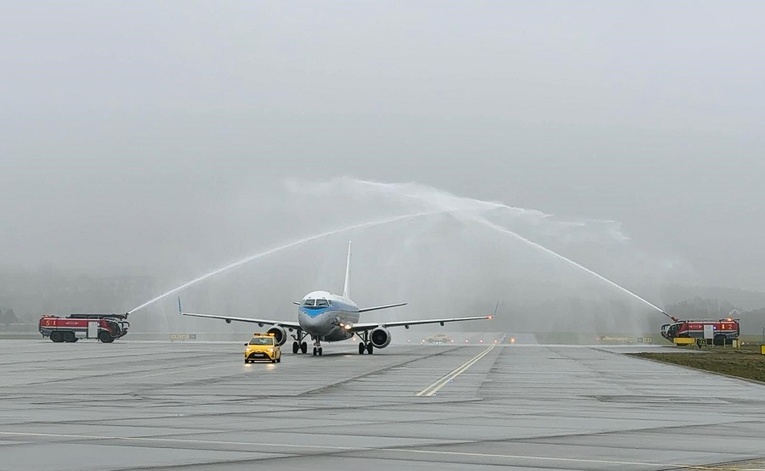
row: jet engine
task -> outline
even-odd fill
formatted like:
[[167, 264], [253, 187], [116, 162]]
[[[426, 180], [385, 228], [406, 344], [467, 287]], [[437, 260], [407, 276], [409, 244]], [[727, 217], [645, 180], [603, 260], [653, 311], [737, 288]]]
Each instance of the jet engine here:
[[267, 333], [273, 335], [276, 341], [277, 345], [281, 346], [286, 342], [287, 338], [287, 334], [284, 328], [277, 325], [275, 325], [268, 329]]
[[381, 349], [386, 347], [390, 344], [391, 340], [391, 335], [387, 328], [381, 327], [377, 327], [371, 331], [370, 335], [370, 339], [372, 344], [375, 348]]

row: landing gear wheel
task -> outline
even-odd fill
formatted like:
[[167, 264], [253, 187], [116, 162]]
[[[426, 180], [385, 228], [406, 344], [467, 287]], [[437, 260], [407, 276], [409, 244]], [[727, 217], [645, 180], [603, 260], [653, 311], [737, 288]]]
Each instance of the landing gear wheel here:
[[300, 346], [300, 349], [303, 354], [306, 354], [308, 349], [308, 346], [306, 342], [302, 342]]
[[317, 349], [318, 348], [314, 347], [313, 352], [313, 356], [317, 356]]
[[293, 342], [293, 344], [292, 348], [293, 354], [297, 354], [300, 349], [300, 344], [297, 342]]
[[374, 348], [372, 343], [371, 342], [367, 344], [366, 349], [368, 354], [373, 354], [373, 350]]
[[366, 348], [364, 343], [359, 343], [359, 348], [358, 346], [359, 354], [362, 355], [363, 355], [365, 351]]
[[318, 355], [321, 356], [322, 356], [323, 351], [322, 347], [319, 347], [318, 350]]

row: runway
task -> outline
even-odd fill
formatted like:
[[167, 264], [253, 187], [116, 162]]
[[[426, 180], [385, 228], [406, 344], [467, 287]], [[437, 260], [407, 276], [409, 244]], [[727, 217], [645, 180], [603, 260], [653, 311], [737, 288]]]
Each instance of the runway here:
[[579, 347], [495, 344], [393, 345], [372, 355], [358, 355], [355, 344], [327, 344], [323, 358], [285, 353], [281, 364], [243, 364], [241, 343], [143, 342], [124, 339], [109, 345], [84, 341], [73, 344], [56, 344], [43, 340], [0, 341], [0, 470], [179, 470], [324, 469], [403, 470], [555, 469], [578, 470], [765, 469], [765, 386], [621, 355], [638, 347]]

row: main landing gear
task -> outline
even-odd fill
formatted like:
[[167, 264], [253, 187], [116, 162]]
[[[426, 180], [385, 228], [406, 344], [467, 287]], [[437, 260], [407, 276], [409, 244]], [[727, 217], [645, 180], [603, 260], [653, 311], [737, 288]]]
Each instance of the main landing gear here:
[[364, 354], [365, 350], [368, 354], [372, 354], [374, 350], [374, 348], [371, 342], [363, 343], [365, 342], [360, 342], [359, 345], [359, 354]]
[[295, 335], [291, 335], [295, 341], [293, 343], [292, 350], [293, 354], [297, 354], [299, 351], [303, 354], [307, 354], [308, 347], [307, 342], [303, 341], [307, 335], [304, 331], [298, 329]]
[[358, 346], [359, 350], [359, 355], [364, 354], [365, 350], [369, 354], [373, 354], [374, 349], [373, 345], [369, 340], [368, 335], [369, 337], [368, 331], [364, 331], [363, 338], [358, 333], [357, 335], [361, 341]]
[[302, 342], [300, 343], [296, 341], [294, 342], [293, 343], [293, 349], [292, 347], [293, 354], [297, 354], [299, 352], [304, 354], [307, 353], [308, 347], [306, 342]]

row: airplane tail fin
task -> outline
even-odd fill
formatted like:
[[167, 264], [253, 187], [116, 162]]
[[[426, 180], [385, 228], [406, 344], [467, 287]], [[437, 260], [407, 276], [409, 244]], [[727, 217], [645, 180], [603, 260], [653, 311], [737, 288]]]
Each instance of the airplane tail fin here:
[[348, 299], [350, 295], [350, 285], [351, 263], [351, 243], [349, 240], [348, 248], [346, 269], [345, 280], [344, 284], [343, 297]]

